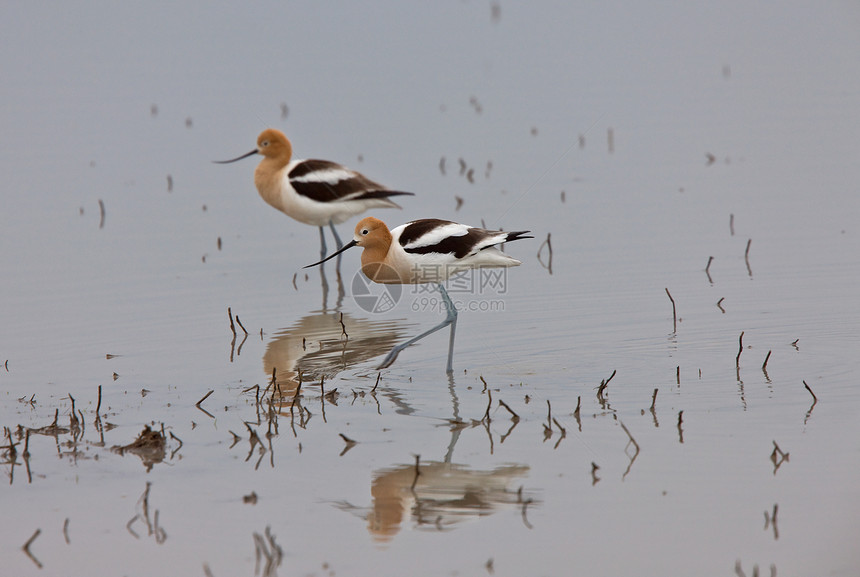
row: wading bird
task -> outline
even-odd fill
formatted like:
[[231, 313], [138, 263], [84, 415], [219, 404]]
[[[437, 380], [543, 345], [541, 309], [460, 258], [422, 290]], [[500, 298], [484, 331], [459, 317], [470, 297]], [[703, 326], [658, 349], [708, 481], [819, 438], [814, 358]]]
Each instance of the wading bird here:
[[526, 236], [530, 231], [509, 232], [485, 230], [449, 221], [434, 219], [424, 219], [413, 221], [389, 230], [385, 223], [375, 217], [366, 217], [357, 224], [353, 240], [328, 257], [304, 268], [316, 266], [354, 246], [362, 247], [361, 270], [373, 282], [387, 284], [413, 284], [436, 283], [446, 309], [446, 317], [439, 325], [393, 348], [380, 365], [380, 369], [391, 365], [403, 349], [446, 326], [451, 325], [447, 371], [451, 373], [457, 311], [442, 283], [454, 274], [466, 270], [485, 267], [492, 268], [517, 266], [522, 263], [500, 251], [497, 245], [533, 236]]
[[388, 197], [414, 194], [410, 192], [393, 191], [367, 178], [363, 175], [331, 161], [310, 159], [306, 160], [292, 159], [292, 144], [282, 132], [275, 129], [266, 129], [258, 136], [256, 149], [234, 159], [214, 162], [221, 164], [231, 163], [259, 153], [264, 157], [255, 170], [254, 178], [256, 187], [261, 197], [270, 205], [296, 220], [319, 228], [321, 244], [321, 258], [325, 257], [327, 248], [325, 240], [324, 227], [330, 226], [338, 250], [343, 246], [334, 225], [373, 208], [402, 208]]

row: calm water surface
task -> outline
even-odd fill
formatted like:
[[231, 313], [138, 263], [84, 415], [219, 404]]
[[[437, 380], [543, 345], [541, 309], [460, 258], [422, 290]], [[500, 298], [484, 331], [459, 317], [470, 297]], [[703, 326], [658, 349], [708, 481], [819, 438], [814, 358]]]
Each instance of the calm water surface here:
[[[4, 571], [17, 575], [573, 575], [856, 575], [860, 570], [860, 424], [860, 308], [855, 290], [860, 277], [860, 72], [857, 7], [731, 3], [709, 9], [692, 7], [454, 2], [422, 7], [380, 1], [370, 6], [264, 5], [15, 5], [3, 9], [0, 39], [6, 58], [0, 112], [3, 209], [0, 213], [0, 422], [3, 428], [0, 542]], [[386, 312], [368, 311], [356, 250], [335, 267], [301, 270], [318, 256], [318, 233], [269, 209], [253, 190], [253, 160], [222, 167], [209, 162], [247, 152], [267, 125], [287, 131], [299, 156], [334, 159], [417, 196], [376, 215], [392, 225], [425, 216], [534, 232], [535, 239], [506, 247], [523, 265], [500, 276], [470, 276], [448, 285], [460, 307], [453, 375], [444, 374], [448, 336], [442, 332], [405, 351], [389, 370], [374, 370], [389, 348], [439, 321], [437, 293], [406, 286]], [[233, 339], [227, 307], [249, 332]]]

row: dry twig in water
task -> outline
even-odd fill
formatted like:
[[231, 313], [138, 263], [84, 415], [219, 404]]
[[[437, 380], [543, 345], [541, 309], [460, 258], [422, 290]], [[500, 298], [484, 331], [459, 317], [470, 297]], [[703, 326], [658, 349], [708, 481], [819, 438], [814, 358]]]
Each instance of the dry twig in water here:
[[739, 361], [741, 354], [743, 350], [743, 338], [744, 332], [743, 330], [740, 334], [739, 339], [739, 348], [738, 353], [736, 359], [736, 365], [740, 366], [739, 365]]
[[803, 382], [804, 386], [808, 392], [812, 395], [814, 401], [813, 403], [813, 407], [817, 402], [817, 397], [815, 394], [806, 382], [805, 380], [801, 382]]
[[673, 333], [677, 333], [677, 322], [676, 305], [674, 300], [668, 288], [665, 288], [666, 293], [671, 301], [673, 310]]
[[603, 393], [609, 383], [616, 374], [617, 370], [613, 370], [613, 371], [609, 378], [604, 381], [602, 380], [600, 385], [598, 388], [597, 397], [602, 400], [603, 396]]
[[513, 411], [505, 402], [500, 399], [499, 401], [499, 405], [503, 407], [512, 415], [511, 420], [517, 423], [520, 419], [516, 412]]
[[228, 306], [228, 315], [230, 322], [230, 327], [234, 338], [234, 340], [237, 335], [237, 333], [233, 319], [232, 310], [231, 312], [231, 307]]
[[[540, 263], [544, 268], [548, 270], [549, 274], [552, 275], [552, 264], [553, 252], [551, 242], [551, 233], [548, 233], [545, 241], [541, 244], [537, 253], [537, 257]], [[548, 255], [546, 264], [543, 263], [542, 253], [545, 246], [547, 247]]]
[[782, 451], [774, 439], [773, 444], [774, 448], [770, 456], [770, 458], [774, 466], [774, 476], [777, 471], [784, 462], [789, 462], [789, 453]]
[[241, 322], [237, 314], [235, 318], [237, 320], [236, 321], [245, 334], [246, 335], [248, 335], [249, 334]]
[[209, 391], [194, 405], [199, 408], [200, 408], [200, 406], [210, 395], [214, 393], [214, 389]]
[[41, 533], [41, 529], [37, 529], [33, 534], [26, 542], [22, 547], [23, 552], [34, 562], [39, 569], [43, 567], [42, 563], [32, 554], [30, 550], [30, 546]]
[[346, 444], [343, 450], [340, 454], [340, 457], [357, 444], [357, 441], [350, 438], [341, 433], [338, 433], [345, 443]]

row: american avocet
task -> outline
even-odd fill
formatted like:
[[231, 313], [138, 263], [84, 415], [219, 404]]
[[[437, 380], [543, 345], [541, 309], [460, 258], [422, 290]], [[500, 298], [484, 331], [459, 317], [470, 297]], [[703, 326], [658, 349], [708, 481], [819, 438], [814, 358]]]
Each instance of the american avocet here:
[[359, 173], [333, 162], [313, 159], [303, 160], [292, 159], [292, 144], [280, 130], [266, 129], [257, 138], [257, 148], [239, 157], [225, 161], [214, 161], [220, 164], [231, 163], [259, 153], [264, 157], [255, 170], [254, 181], [260, 195], [268, 204], [300, 222], [319, 227], [321, 243], [321, 257], [325, 257], [326, 249], [324, 226], [330, 226], [338, 249], [343, 246], [334, 226], [371, 208], [402, 208], [388, 197], [403, 195], [413, 195], [413, 193], [390, 190]]
[[390, 284], [412, 284], [437, 283], [447, 312], [446, 317], [440, 324], [392, 349], [378, 368], [384, 368], [391, 365], [403, 349], [447, 325], [451, 325], [447, 371], [452, 372], [452, 360], [457, 311], [442, 283], [454, 274], [469, 269], [519, 266], [521, 262], [501, 252], [497, 245], [533, 236], [527, 236], [530, 231], [507, 232], [486, 230], [444, 220], [424, 219], [413, 221], [389, 230], [385, 223], [373, 217], [366, 217], [357, 224], [353, 240], [328, 257], [304, 268], [318, 265], [354, 246], [363, 247], [361, 270], [372, 282]]

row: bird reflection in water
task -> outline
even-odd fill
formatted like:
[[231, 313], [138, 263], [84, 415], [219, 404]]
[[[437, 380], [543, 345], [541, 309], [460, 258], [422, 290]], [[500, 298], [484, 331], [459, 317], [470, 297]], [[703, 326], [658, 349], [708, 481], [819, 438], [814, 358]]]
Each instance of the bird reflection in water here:
[[521, 509], [524, 523], [528, 526], [526, 507], [537, 502], [514, 487], [516, 479], [527, 476], [530, 467], [523, 465], [508, 465], [485, 471], [471, 469], [465, 465], [442, 462], [418, 462], [414, 464], [406, 464], [380, 470], [375, 473], [371, 488], [373, 503], [369, 509], [356, 507], [347, 503], [339, 503], [337, 507], [366, 518], [368, 522], [368, 529], [375, 541], [383, 543], [391, 541], [400, 530], [403, 523], [411, 518], [417, 529], [439, 531], [453, 529], [458, 524], [470, 519], [488, 516], [502, 509]]
[[300, 374], [303, 385], [319, 384], [322, 379], [329, 380], [345, 369], [385, 353], [401, 339], [409, 327], [396, 321], [359, 318], [347, 313], [320, 313], [304, 316], [290, 327], [278, 331], [269, 343], [263, 356], [263, 371], [270, 377], [274, 374], [281, 397], [286, 401], [294, 395], [298, 387]]

